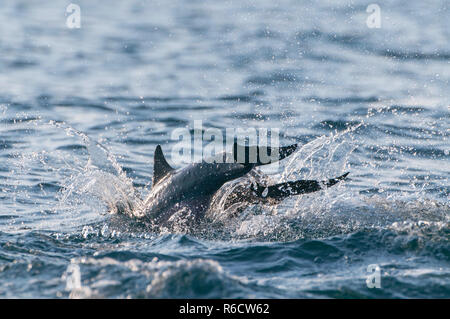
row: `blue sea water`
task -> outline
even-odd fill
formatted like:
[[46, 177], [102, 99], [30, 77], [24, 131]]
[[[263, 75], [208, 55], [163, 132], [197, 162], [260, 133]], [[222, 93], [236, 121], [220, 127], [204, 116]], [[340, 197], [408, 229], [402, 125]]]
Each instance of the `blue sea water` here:
[[[431, 298], [450, 298], [450, 207], [449, 199], [450, 154], [450, 26], [449, 1], [379, 1], [381, 28], [368, 28], [368, 1], [116, 1], [100, 2], [77, 0], [81, 10], [81, 29], [70, 29], [66, 25], [68, 1], [5, 1], [0, 6], [0, 298]], [[137, 220], [114, 212], [114, 202], [146, 195], [151, 187], [154, 148], [160, 143], [167, 153], [176, 142], [170, 136], [176, 128], [193, 128], [194, 120], [202, 120], [204, 128], [264, 127], [280, 129], [281, 144], [299, 143], [301, 149], [283, 163], [273, 180], [326, 179], [350, 171], [350, 180], [325, 191], [290, 198], [275, 206], [253, 205], [236, 217], [219, 208], [212, 217], [196, 230], [177, 222], [170, 227], [148, 228]], [[372, 278], [369, 265], [377, 265], [380, 272], [379, 288], [369, 288], [365, 280]]]

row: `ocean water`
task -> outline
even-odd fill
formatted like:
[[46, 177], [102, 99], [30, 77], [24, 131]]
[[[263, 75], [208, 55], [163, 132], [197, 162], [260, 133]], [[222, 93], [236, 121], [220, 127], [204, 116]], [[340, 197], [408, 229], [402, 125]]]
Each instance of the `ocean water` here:
[[[378, 2], [381, 23], [377, 29], [368, 27], [367, 1], [110, 1], [102, 3], [80, 0], [81, 28], [66, 27], [68, 1], [3, 1], [0, 11], [0, 298], [450, 298], [450, 205], [449, 200], [450, 152], [450, 14], [447, 0]], [[218, 206], [214, 214], [197, 227], [190, 227], [179, 221], [167, 227], [149, 227], [138, 220], [117, 213], [117, 202], [145, 197], [151, 187], [154, 148], [160, 143], [167, 155], [177, 141], [170, 136], [178, 127], [193, 130], [194, 120], [201, 120], [205, 128], [279, 128], [281, 144], [299, 143], [299, 150], [281, 163], [279, 171], [270, 173], [274, 181], [330, 178], [348, 171], [350, 179], [332, 188], [317, 193], [289, 198], [275, 206], [253, 205], [237, 216]]]

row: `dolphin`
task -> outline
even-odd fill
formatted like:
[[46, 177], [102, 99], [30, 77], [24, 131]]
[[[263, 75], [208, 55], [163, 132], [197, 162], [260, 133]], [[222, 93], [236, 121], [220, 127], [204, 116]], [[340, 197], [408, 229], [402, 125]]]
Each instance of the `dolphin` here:
[[[160, 145], [156, 147], [154, 154], [153, 181], [151, 191], [133, 215], [146, 221], [159, 224], [164, 224], [176, 213], [186, 208], [197, 222], [204, 217], [209, 208], [212, 199], [222, 186], [228, 182], [245, 176], [256, 167], [281, 160], [290, 155], [297, 149], [297, 144], [276, 148], [268, 148], [245, 146], [238, 145], [235, 141], [233, 148], [233, 157], [231, 162], [212, 160], [207, 160], [200, 163], [193, 163], [181, 169], [177, 170], [171, 167], [165, 158]], [[250, 187], [244, 186], [236, 188], [232, 194], [227, 198], [226, 207], [238, 202], [256, 203], [261, 202], [277, 202], [289, 196], [298, 195], [314, 192], [330, 187], [347, 178], [348, 172], [340, 176], [326, 181], [304, 180], [290, 181], [267, 186], [255, 181]], [[272, 156], [270, 162], [262, 162], [262, 151]], [[256, 155], [256, 160], [250, 160], [252, 152]], [[224, 153], [223, 160], [228, 155]]]

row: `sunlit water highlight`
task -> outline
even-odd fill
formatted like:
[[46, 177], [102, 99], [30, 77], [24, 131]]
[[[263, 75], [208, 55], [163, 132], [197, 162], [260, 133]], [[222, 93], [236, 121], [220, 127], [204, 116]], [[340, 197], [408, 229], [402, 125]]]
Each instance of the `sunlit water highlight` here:
[[[306, 2], [290, 1], [230, 2], [207, 4], [183, 1], [142, 3], [138, 1], [116, 2], [106, 8], [88, 1], [80, 1], [84, 21], [79, 31], [65, 28], [64, 6], [5, 0], [1, 12], [0, 96], [0, 297], [114, 297], [215, 297], [315, 297], [360, 298], [450, 297], [449, 195], [450, 73], [449, 21], [446, 0], [428, 4], [417, 1], [381, 5], [384, 20], [380, 30], [366, 28], [366, 3], [361, 1]], [[269, 180], [325, 179], [350, 171], [349, 180], [326, 191], [290, 198], [275, 206], [252, 205], [237, 215], [233, 209], [223, 210], [223, 199], [235, 184], [230, 183], [215, 197], [216, 204], [205, 223], [189, 229], [182, 217], [163, 227], [148, 225], [119, 212], [130, 202], [138, 205], [151, 189], [153, 149], [160, 143], [167, 152], [175, 142], [169, 138], [174, 128], [189, 127], [199, 118], [205, 127], [279, 127], [283, 146], [297, 141], [301, 149], [282, 162], [278, 174], [270, 174]], [[368, 289], [366, 282], [369, 264], [379, 264], [381, 271], [381, 288]]]

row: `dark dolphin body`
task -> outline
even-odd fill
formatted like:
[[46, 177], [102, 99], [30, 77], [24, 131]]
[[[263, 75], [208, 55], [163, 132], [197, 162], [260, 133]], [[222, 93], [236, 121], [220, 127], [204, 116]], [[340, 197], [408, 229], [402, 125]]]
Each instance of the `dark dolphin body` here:
[[[235, 144], [233, 150], [234, 160], [230, 163], [223, 162], [221, 163], [204, 161], [200, 163], [191, 164], [180, 170], [173, 169], [167, 162], [164, 156], [160, 144], [156, 147], [154, 158], [154, 166], [153, 185], [150, 193], [143, 203], [142, 207], [134, 214], [153, 223], [162, 224], [168, 221], [173, 214], [186, 207], [196, 220], [201, 219], [210, 206], [211, 200], [215, 194], [225, 183], [244, 176], [251, 171], [254, 167], [270, 163], [263, 163], [260, 159], [260, 148], [244, 147], [245, 157], [242, 161], [237, 159], [238, 148], [243, 147]], [[292, 195], [298, 195], [317, 191], [331, 186], [346, 178], [347, 173], [339, 177], [323, 182], [311, 180], [301, 180], [276, 184], [277, 185], [265, 186], [261, 185], [257, 182], [250, 187], [239, 187], [227, 198], [226, 207], [238, 202], [254, 203], [259, 201], [264, 202], [275, 202]], [[297, 148], [297, 144], [277, 149], [277, 160], [281, 160], [294, 152]], [[250, 163], [249, 156], [252, 150], [257, 154], [255, 163]], [[270, 149], [265, 149], [265, 155], [275, 151]]]

